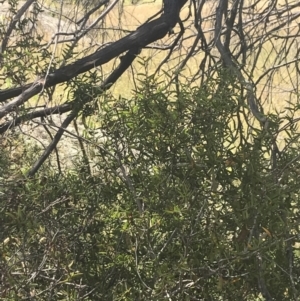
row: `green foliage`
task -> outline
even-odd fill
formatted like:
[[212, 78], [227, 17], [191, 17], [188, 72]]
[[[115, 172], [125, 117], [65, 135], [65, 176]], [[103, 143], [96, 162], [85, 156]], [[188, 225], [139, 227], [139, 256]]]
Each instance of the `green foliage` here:
[[[244, 89], [229, 72], [216, 63], [201, 71], [206, 74], [200, 87], [172, 83], [171, 87], [148, 75], [153, 58], [149, 56], [148, 60], [140, 65], [148, 72], [138, 74], [140, 82], [131, 99], [116, 99], [98, 87], [103, 80], [101, 67], [66, 82], [62, 88], [46, 87], [39, 97], [45, 97], [46, 102], [22, 103], [2, 119], [14, 128], [1, 137], [0, 173], [0, 300], [6, 300], [227, 300], [300, 300], [299, 204], [299, 132], [297, 126], [298, 103], [290, 102], [284, 111], [268, 115], [266, 124], [257, 124], [249, 117]], [[37, 31], [37, 22], [41, 17], [41, 10], [37, 4], [17, 21], [12, 32], [7, 36], [7, 29], [14, 19], [20, 3], [16, 0], [7, 0], [8, 13], [0, 21], [0, 41], [8, 39], [0, 57], [2, 89], [12, 86], [22, 86], [36, 76], [52, 71], [83, 53], [78, 43], [79, 36], [51, 48], [51, 39], [44, 45], [43, 34]], [[72, 112], [78, 113], [84, 127], [84, 135], [80, 138], [78, 156], [71, 167], [59, 163], [64, 154], [58, 152], [55, 159], [59, 168], [53, 167], [53, 158], [48, 159], [34, 178], [25, 178], [25, 173], [41, 157], [42, 147], [28, 143], [14, 122], [20, 117], [33, 112], [40, 106], [50, 107], [66, 101], [73, 103]], [[43, 118], [31, 122], [47, 127], [49, 136], [59, 127], [53, 122], [45, 123]], [[272, 63], [269, 71], [285, 64]], [[85, 9], [89, 10], [93, 1], [85, 1]], [[75, 147], [62, 140], [66, 149]], [[276, 145], [281, 138], [280, 152]], [[64, 89], [65, 94], [59, 94], [58, 89]], [[166, 73], [164, 79], [175, 75]], [[97, 27], [97, 36], [103, 34]]]
[[[1, 72], [5, 77], [5, 82], [7, 88], [17, 84], [21, 85], [32, 79], [32, 74], [40, 74], [46, 70], [49, 60], [45, 60], [50, 57], [49, 52], [41, 47], [43, 37], [42, 33], [38, 32], [36, 28], [37, 21], [41, 10], [38, 4], [33, 4], [31, 12], [23, 16], [18, 20], [13, 28], [13, 36], [7, 36], [7, 30], [15, 20], [14, 21], [15, 15], [18, 10], [19, 1], [6, 1], [8, 10], [6, 14], [1, 16], [0, 29], [0, 38], [1, 42], [7, 39], [7, 43], [0, 46], [5, 46], [1, 51], [0, 58]], [[0, 81], [0, 85], [5, 84]]]
[[292, 300], [299, 295], [299, 255], [297, 211], [299, 207], [298, 182], [299, 173], [297, 132], [291, 123], [286, 126], [286, 147], [279, 156], [274, 150], [274, 138], [278, 133], [278, 126], [284, 120], [274, 120], [274, 126], [267, 129], [252, 128], [242, 121], [244, 109], [240, 101], [238, 85], [227, 74], [215, 79], [208, 79], [204, 87], [198, 88], [180, 87], [180, 92], [170, 91], [151, 78], [144, 81], [132, 99], [114, 99], [109, 95], [103, 96], [98, 105], [98, 115], [94, 117], [93, 128], [87, 129], [86, 138], [90, 141], [88, 154], [91, 168], [86, 170], [86, 160], [77, 161], [74, 168], [60, 175], [45, 167], [39, 177], [6, 185], [6, 195], [1, 197], [0, 212], [2, 229], [0, 236], [1, 278], [2, 283], [0, 294], [2, 300], [17, 300], [27, 298], [39, 300], [194, 300], [263, 300], [262, 292], [269, 291], [275, 300]]

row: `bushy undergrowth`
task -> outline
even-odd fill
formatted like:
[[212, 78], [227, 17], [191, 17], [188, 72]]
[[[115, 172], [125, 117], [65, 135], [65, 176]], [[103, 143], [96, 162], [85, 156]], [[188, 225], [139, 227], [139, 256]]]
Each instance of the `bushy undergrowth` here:
[[[285, 120], [270, 116], [270, 124], [261, 129], [250, 124], [246, 110], [237, 93], [238, 87], [231, 79], [209, 79], [204, 87], [198, 88], [180, 87], [181, 92], [169, 91], [150, 79], [143, 83], [132, 99], [114, 99], [107, 94], [99, 102], [97, 115], [85, 135], [88, 163], [79, 157], [73, 168], [61, 174], [47, 166], [34, 178], [4, 183], [0, 201], [1, 230], [0, 235], [0, 296], [2, 300], [201, 300], [261, 300], [269, 294], [276, 300], [295, 300], [299, 295], [299, 216], [299, 174], [297, 130], [292, 122], [286, 124], [285, 149], [277, 150], [275, 141]], [[20, 164], [26, 164], [26, 155], [20, 158]], [[3, 157], [1, 162], [10, 159]]]

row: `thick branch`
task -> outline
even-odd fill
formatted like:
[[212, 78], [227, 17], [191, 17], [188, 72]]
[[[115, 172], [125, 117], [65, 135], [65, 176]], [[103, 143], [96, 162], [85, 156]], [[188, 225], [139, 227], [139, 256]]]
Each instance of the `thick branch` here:
[[50, 116], [48, 115], [58, 114], [62, 114], [71, 111], [73, 107], [74, 103], [70, 102], [71, 103], [66, 103], [58, 106], [47, 108], [42, 109], [33, 111], [21, 116], [19, 116], [15, 118], [14, 119], [1, 124], [0, 127], [0, 134], [4, 133], [9, 129], [13, 128], [25, 122], [36, 118]]
[[[0, 118], [12, 111], [14, 107], [19, 106], [38, 93], [45, 87], [55, 86], [56, 85], [67, 81], [79, 75], [105, 63], [116, 57], [126, 51], [130, 49], [142, 48], [149, 44], [162, 38], [167, 34], [170, 29], [170, 21], [167, 22], [163, 14], [163, 16], [148, 23], [146, 23], [141, 26], [134, 32], [100, 50], [73, 63], [56, 70], [45, 78], [41, 78], [35, 82], [21, 87], [0, 91], [0, 103], [14, 97], [19, 96], [8, 104], [4, 106], [0, 109]], [[180, 8], [185, 4], [187, 0], [180, 0]], [[177, 14], [175, 25], [179, 17]]]
[[[71, 111], [74, 107], [74, 101], [53, 107], [36, 110], [15, 118], [9, 121], [0, 124], [0, 134], [4, 133], [9, 129], [11, 129], [27, 121], [40, 117], [44, 117], [55, 114], [62, 114]], [[132, 49], [125, 54], [127, 55], [122, 56], [120, 65], [114, 71], [103, 83], [100, 88], [103, 91], [111, 87], [117, 80], [127, 69], [131, 65], [133, 61], [139, 53], [139, 49]], [[88, 96], [82, 100], [82, 103], [88, 103], [94, 98]]]
[[[32, 168], [28, 173], [28, 176], [33, 176], [39, 169], [45, 161], [50, 155], [53, 150], [55, 149], [63, 134], [68, 125], [76, 118], [78, 114], [85, 104], [93, 100], [93, 95], [87, 95], [81, 102], [75, 111], [75, 105], [73, 101], [73, 103], [65, 104], [65, 107], [60, 106], [59, 108], [60, 110], [64, 109], [70, 111], [68, 110], [74, 109], [65, 120], [57, 133], [40, 158], [36, 162]], [[132, 63], [138, 53], [138, 48], [132, 49], [122, 58], [119, 66], [102, 84], [99, 88], [103, 91], [109, 88], [127, 69]], [[47, 113], [51, 113], [50, 109]]]

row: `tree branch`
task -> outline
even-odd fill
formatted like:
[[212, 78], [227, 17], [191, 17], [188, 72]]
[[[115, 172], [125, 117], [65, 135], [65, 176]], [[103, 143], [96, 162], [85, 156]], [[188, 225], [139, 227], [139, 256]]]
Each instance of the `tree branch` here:
[[[15, 99], [0, 109], [0, 118], [12, 111], [15, 106], [18, 106], [24, 103], [33, 96], [39, 93], [45, 87], [50, 87], [70, 80], [78, 75], [88, 71], [96, 67], [106, 63], [124, 52], [133, 48], [141, 48], [164, 37], [169, 32], [170, 26], [170, 21], [166, 22], [166, 18], [162, 16], [154, 20], [144, 24], [142, 26], [138, 27], [136, 31], [126, 36], [102, 49], [75, 62], [58, 69], [49, 74], [47, 77], [41, 77], [33, 83], [30, 83], [21, 87], [10, 89], [0, 91], [0, 102], [3, 102], [13, 97], [17, 97]], [[185, 4], [187, 0], [181, 0], [180, 4], [180, 8]]]

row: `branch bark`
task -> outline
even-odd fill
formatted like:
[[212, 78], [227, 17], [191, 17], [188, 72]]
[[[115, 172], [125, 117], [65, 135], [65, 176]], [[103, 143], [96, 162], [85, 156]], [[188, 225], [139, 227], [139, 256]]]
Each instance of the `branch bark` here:
[[[140, 49], [151, 43], [163, 38], [170, 31], [170, 25], [176, 26], [179, 16], [179, 11], [173, 9], [171, 13], [164, 14], [160, 17], [141, 26], [134, 32], [100, 50], [73, 63], [58, 69], [51, 73], [46, 77], [41, 77], [33, 83], [30, 83], [24, 86], [0, 91], [0, 102], [3, 102], [15, 96], [16, 98], [0, 109], [0, 118], [12, 111], [14, 107], [19, 106], [38, 93], [45, 87], [50, 87], [67, 81], [98, 66], [102, 65], [126, 51], [138, 48]], [[186, 0], [177, 0], [180, 8], [188, 1]]]

